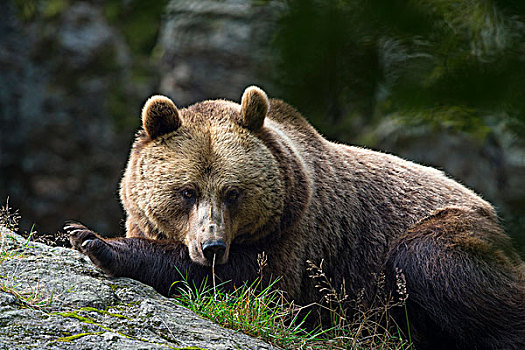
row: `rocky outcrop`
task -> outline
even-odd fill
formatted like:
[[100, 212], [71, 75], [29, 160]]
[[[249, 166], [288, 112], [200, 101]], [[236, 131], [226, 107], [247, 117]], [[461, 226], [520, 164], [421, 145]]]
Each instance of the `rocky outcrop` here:
[[73, 250], [59, 247], [52, 247], [29, 241], [0, 226], [1, 243], [0, 274], [0, 349], [129, 349], [274, 349], [270, 345], [237, 332], [225, 329], [199, 317], [156, 292], [150, 287], [128, 278], [110, 279], [95, 269], [88, 259]]
[[275, 54], [269, 45], [278, 21], [285, 7], [282, 1], [266, 1], [262, 2], [238, 0], [210, 1], [177, 0], [170, 1], [158, 45], [162, 52], [160, 92], [173, 97], [175, 102], [181, 106], [205, 99], [222, 98], [238, 101], [241, 93], [248, 86], [254, 84], [264, 86], [266, 91], [273, 92], [271, 75], [275, 73]]
[[[121, 171], [125, 163], [130, 141], [140, 121], [138, 115], [142, 101], [150, 92], [138, 97], [130, 77], [130, 53], [121, 35], [106, 19], [99, 5], [86, 2], [71, 2], [56, 13], [37, 12], [30, 18], [26, 18], [18, 12], [14, 1], [1, 1], [0, 6], [2, 17], [0, 28], [0, 142], [0, 204], [9, 196], [11, 205], [21, 210], [24, 229], [29, 229], [34, 221], [39, 231], [54, 232], [69, 218], [95, 223], [102, 232], [118, 232], [122, 214], [116, 194]], [[133, 124], [128, 124], [123, 116], [132, 118]]]

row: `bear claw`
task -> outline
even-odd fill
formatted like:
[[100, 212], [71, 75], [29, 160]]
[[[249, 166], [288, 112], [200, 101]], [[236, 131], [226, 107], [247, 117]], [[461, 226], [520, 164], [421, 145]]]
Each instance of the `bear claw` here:
[[81, 248], [85, 248], [86, 246], [92, 242], [94, 241], [92, 239], [88, 239], [86, 240], [81, 244]]
[[71, 222], [67, 222], [63, 229], [70, 235], [70, 241], [73, 248], [85, 254], [89, 252], [93, 247], [96, 241], [100, 240], [97, 234], [89, 229], [85, 226], [79, 223]]

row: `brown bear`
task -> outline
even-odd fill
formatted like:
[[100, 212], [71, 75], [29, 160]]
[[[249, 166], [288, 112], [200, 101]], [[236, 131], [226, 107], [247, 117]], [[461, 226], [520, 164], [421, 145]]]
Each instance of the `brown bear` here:
[[156, 95], [147, 101], [142, 112], [143, 129], [137, 135], [121, 185], [121, 200], [127, 214], [127, 238], [104, 239], [82, 225], [71, 223], [66, 226], [74, 247], [88, 256], [99, 267], [110, 275], [130, 277], [150, 285], [167, 296], [173, 282], [181, 279], [181, 273], [197, 284], [210, 277], [213, 263], [216, 277], [229, 283], [226, 287], [253, 281], [258, 275], [257, 255], [264, 251], [267, 256], [266, 274], [280, 278], [279, 286], [289, 298], [302, 305], [320, 301], [321, 296], [307, 270], [307, 259], [317, 263], [324, 259], [323, 269], [337, 287], [345, 281], [348, 297], [355, 298], [361, 290], [372, 291], [376, 273], [384, 272], [389, 277], [401, 268], [406, 280], [408, 317], [417, 348], [525, 349], [525, 289], [524, 266], [500, 227], [493, 207], [474, 193], [437, 170], [410, 162], [391, 155], [326, 141], [293, 107], [279, 100], [269, 100], [260, 88], [250, 87], [245, 90], [240, 104], [223, 100], [204, 101], [180, 110], [166, 97]]

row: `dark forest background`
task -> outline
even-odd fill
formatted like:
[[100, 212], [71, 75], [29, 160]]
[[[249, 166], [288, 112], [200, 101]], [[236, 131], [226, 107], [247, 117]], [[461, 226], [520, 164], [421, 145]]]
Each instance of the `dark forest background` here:
[[246, 85], [259, 84], [270, 96], [281, 98], [296, 106], [328, 139], [390, 152], [443, 170], [496, 205], [505, 227], [525, 257], [525, 2], [518, 0], [457, 1], [447, 0], [395, 0], [185, 1], [96, 0], [88, 1], [54, 0], [10, 0], [0, 3], [0, 201], [9, 198], [10, 206], [21, 209], [22, 228], [55, 233], [67, 219], [77, 219], [97, 230], [111, 234], [122, 234], [123, 213], [118, 202], [118, 183], [133, 136], [140, 123], [140, 107], [152, 93], [167, 94], [181, 107], [203, 99], [220, 97], [238, 101]]

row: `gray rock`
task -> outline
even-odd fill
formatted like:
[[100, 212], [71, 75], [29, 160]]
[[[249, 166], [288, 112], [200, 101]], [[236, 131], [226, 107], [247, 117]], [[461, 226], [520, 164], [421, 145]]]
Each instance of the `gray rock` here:
[[186, 105], [203, 99], [222, 98], [239, 101], [240, 94], [248, 85], [257, 84], [263, 86], [267, 92], [273, 92], [270, 76], [275, 70], [274, 54], [271, 50], [269, 44], [278, 20], [284, 8], [284, 3], [280, 1], [267, 1], [263, 4], [252, 1], [233, 0], [219, 1], [210, 1], [174, 0], [169, 3], [158, 46], [162, 52], [162, 63], [161, 68], [162, 76], [160, 88], [161, 92], [173, 97], [178, 105]]
[[70, 9], [64, 14], [60, 30], [58, 34], [58, 45], [64, 53], [69, 56], [68, 60], [71, 65], [80, 68], [85, 67], [90, 63], [97, 60], [101, 54], [103, 50], [115, 51], [115, 64], [120, 67], [125, 66], [130, 63], [129, 55], [124, 44], [115, 32], [104, 19], [100, 10], [92, 5], [85, 2], [80, 2], [72, 5]]
[[[39, 231], [56, 232], [67, 218], [97, 223], [97, 231], [118, 233], [122, 213], [116, 195], [119, 179], [127, 156], [129, 143], [139, 122], [138, 113], [143, 97], [136, 97], [130, 74], [130, 54], [125, 42], [117, 30], [107, 22], [99, 5], [86, 2], [72, 2], [52, 18], [37, 12], [32, 20], [18, 17], [14, 1], [2, 1], [0, 5], [2, 16], [0, 27], [0, 146], [0, 203], [9, 197], [11, 206], [20, 210], [23, 215], [21, 226], [27, 231], [35, 221]], [[130, 115], [135, 124], [118, 128], [114, 113]], [[116, 108], [118, 99], [132, 101]]]
[[274, 349], [271, 345], [237, 332], [223, 328], [199, 317], [156, 292], [150, 287], [128, 278], [110, 279], [96, 269], [86, 257], [70, 249], [50, 247], [39, 243], [30, 242], [0, 226], [1, 244], [0, 250], [5, 258], [0, 264], [1, 283], [3, 287], [0, 293], [0, 349], [32, 349], [36, 348], [57, 349], [167, 349], [192, 347], [208, 349]]

